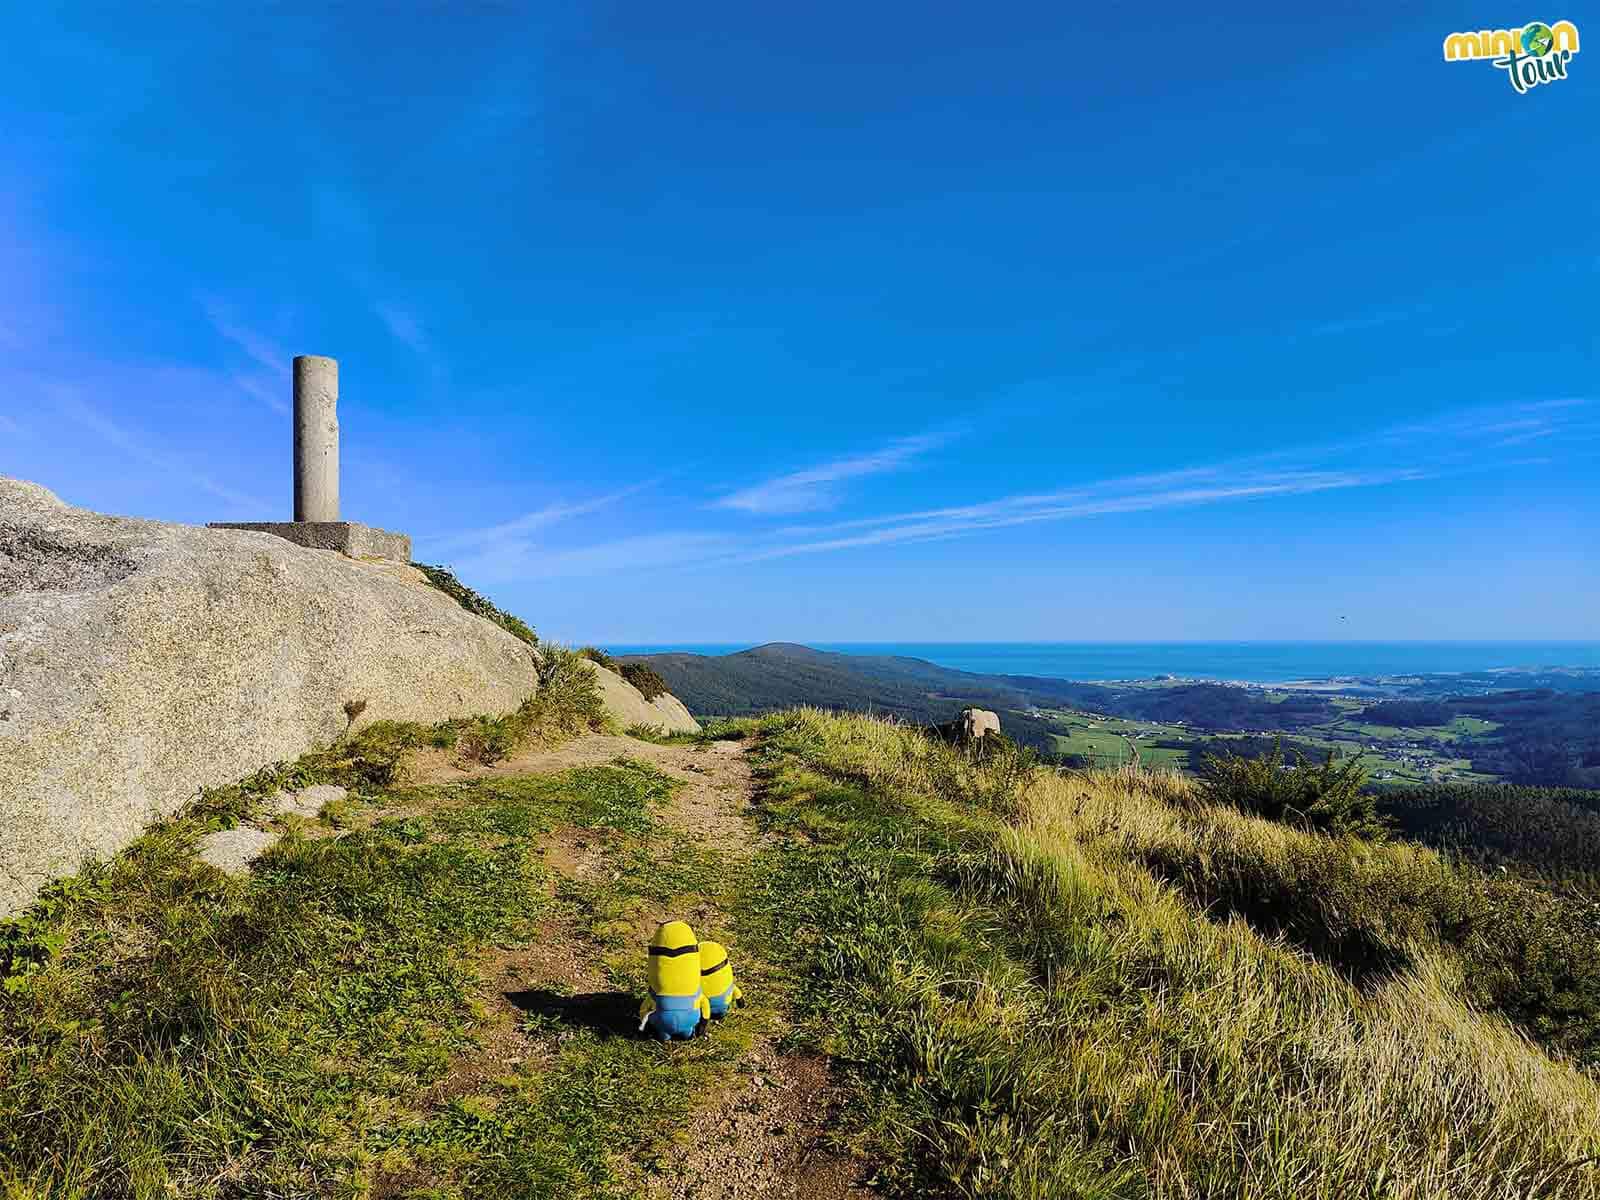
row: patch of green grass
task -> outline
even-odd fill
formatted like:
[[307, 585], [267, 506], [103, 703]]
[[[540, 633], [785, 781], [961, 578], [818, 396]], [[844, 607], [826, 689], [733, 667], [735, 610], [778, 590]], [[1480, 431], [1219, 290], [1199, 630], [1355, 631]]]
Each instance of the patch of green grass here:
[[390, 820], [338, 839], [284, 839], [245, 881], [226, 877], [195, 860], [191, 850], [204, 825], [191, 816], [167, 824], [79, 880], [42, 919], [55, 952], [0, 1001], [0, 1155], [25, 1195], [137, 1196], [214, 1194], [225, 1177], [253, 1180], [257, 1191], [318, 1192], [358, 1167], [375, 1098], [407, 1094], [441, 1073], [449, 1054], [468, 1044], [474, 951], [490, 941], [523, 935], [548, 901], [541, 868], [516, 841], [490, 848], [444, 839], [425, 817]]
[[630, 726], [625, 732], [627, 736], [658, 745], [702, 746], [714, 741], [739, 741], [751, 736], [754, 726], [753, 718], [719, 718], [704, 723], [700, 732], [665, 732], [660, 726], [641, 724]]
[[291, 763], [272, 764], [233, 784], [205, 789], [190, 811], [208, 819], [212, 828], [227, 828], [260, 813], [262, 804], [280, 790], [294, 790], [318, 784], [335, 784], [354, 790], [385, 789], [400, 782], [406, 759], [421, 748], [456, 749], [464, 758], [486, 764], [498, 761], [529, 742], [555, 743], [604, 726], [607, 716], [591, 675], [579, 666], [576, 653], [548, 644], [539, 651], [538, 691], [511, 714], [451, 719], [432, 726], [387, 720], [374, 722], [326, 747], [308, 753]]
[[[578, 825], [613, 839], [620, 866], [594, 888], [623, 902], [635, 877], [686, 887], [709, 869], [686, 858], [653, 873], [632, 858], [673, 847], [652, 816], [677, 784], [646, 764], [626, 760], [535, 779], [495, 779], [428, 789], [385, 787], [409, 748], [439, 731], [375, 726], [336, 748], [213, 792], [112, 859], [56, 884], [28, 911], [0, 928], [0, 1193], [13, 1200], [356, 1194], [376, 1170], [416, 1171], [454, 1195], [516, 1177], [515, 1194], [540, 1195], [552, 1179], [576, 1194], [606, 1194], [600, 1169], [642, 1129], [676, 1121], [683, 1113], [652, 1106], [675, 1072], [692, 1077], [690, 1063], [665, 1056], [632, 1093], [594, 1097], [586, 1116], [564, 1087], [630, 1075], [629, 1059], [652, 1048], [591, 1037], [563, 1045], [554, 1077], [525, 1080], [494, 1103], [506, 1141], [474, 1141], [466, 1111], [418, 1109], [419, 1100], [476, 1041], [479, 952], [526, 942], [565, 900], [542, 862], [537, 839], [556, 825]], [[194, 857], [195, 843], [211, 827], [247, 816], [272, 790], [316, 782], [345, 782], [363, 789], [349, 804], [381, 815], [369, 827], [335, 838], [304, 839], [293, 830], [242, 879], [225, 876]], [[518, 1158], [428, 1156], [456, 1135], [482, 1147], [516, 1144]], [[696, 1047], [694, 1055], [716, 1063], [728, 1047]], [[420, 1128], [440, 1131], [415, 1143], [395, 1132]]]
[[454, 786], [452, 795], [470, 802], [435, 813], [434, 821], [451, 833], [492, 833], [504, 836], [525, 836], [563, 824], [644, 835], [657, 829], [652, 812], [667, 800], [679, 784], [649, 764], [621, 757], [608, 765], [577, 768], [555, 775], [535, 775], [480, 779]]
[[730, 1069], [739, 1052], [738, 1044], [713, 1036], [670, 1047], [655, 1042], [580, 1030], [565, 1038], [552, 1065], [538, 1072], [517, 1071], [476, 1095], [453, 1100], [420, 1124], [387, 1134], [387, 1145], [404, 1148], [408, 1160], [449, 1184], [430, 1190], [433, 1195], [515, 1197], [593, 1196], [619, 1198], [638, 1194], [617, 1166], [619, 1153], [644, 1174], [652, 1167], [670, 1173], [671, 1158], [662, 1145], [662, 1130], [693, 1123], [695, 1098]]

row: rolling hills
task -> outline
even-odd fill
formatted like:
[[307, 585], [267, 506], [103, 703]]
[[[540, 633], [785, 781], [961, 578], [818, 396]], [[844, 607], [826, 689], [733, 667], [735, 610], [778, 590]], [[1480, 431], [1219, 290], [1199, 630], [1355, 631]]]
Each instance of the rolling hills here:
[[1272, 700], [1250, 689], [1220, 683], [1176, 682], [1160, 686], [1086, 683], [1032, 676], [983, 674], [946, 668], [922, 659], [900, 656], [843, 654], [790, 643], [772, 643], [725, 655], [669, 653], [624, 657], [621, 661], [647, 662], [693, 712], [701, 715], [750, 716], [806, 704], [848, 711], [883, 714], [919, 722], [946, 721], [963, 706], [974, 705], [1002, 712], [1006, 731], [1024, 743], [1050, 748], [1051, 723], [1029, 713], [1034, 708], [1073, 708], [1154, 721], [1187, 723], [1201, 729], [1253, 731], [1302, 727], [1329, 720], [1334, 706], [1324, 697], [1293, 695]]

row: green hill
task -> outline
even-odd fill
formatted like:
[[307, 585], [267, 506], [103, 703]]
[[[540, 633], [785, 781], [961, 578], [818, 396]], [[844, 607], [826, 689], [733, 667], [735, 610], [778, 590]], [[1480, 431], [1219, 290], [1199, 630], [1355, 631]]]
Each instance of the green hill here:
[[695, 714], [745, 717], [807, 704], [846, 711], [883, 714], [921, 723], [947, 721], [961, 706], [972, 705], [1001, 711], [1006, 732], [1026, 744], [1050, 747], [1049, 724], [1027, 715], [1033, 707], [1068, 707], [1160, 722], [1182, 722], [1207, 730], [1260, 730], [1297, 728], [1330, 720], [1337, 712], [1326, 698], [1295, 695], [1273, 701], [1250, 689], [1217, 683], [1179, 683], [1162, 686], [1087, 683], [1033, 676], [983, 674], [956, 670], [911, 657], [844, 654], [788, 643], [773, 643], [717, 657], [679, 652], [625, 658], [650, 664]]

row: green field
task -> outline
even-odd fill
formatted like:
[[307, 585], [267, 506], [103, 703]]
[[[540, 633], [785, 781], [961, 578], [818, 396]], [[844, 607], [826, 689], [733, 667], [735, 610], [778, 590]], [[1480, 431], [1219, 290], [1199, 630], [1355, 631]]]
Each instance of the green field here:
[[1055, 751], [1059, 753], [1091, 756], [1096, 765], [1115, 766], [1129, 762], [1132, 755], [1130, 741], [1137, 746], [1141, 765], [1181, 769], [1187, 765], [1187, 751], [1154, 746], [1155, 741], [1190, 736], [1185, 727], [1114, 717], [1104, 717], [1068, 710], [1056, 710], [1043, 713], [1057, 726]]
[[[1287, 738], [1345, 758], [1356, 757], [1376, 783], [1419, 784], [1442, 782], [1492, 782], [1495, 776], [1472, 771], [1470, 759], [1456, 756], [1444, 748], [1451, 743], [1498, 729], [1495, 722], [1462, 716], [1443, 726], [1403, 727], [1367, 723], [1342, 716], [1326, 724], [1296, 730]], [[1118, 766], [1130, 762], [1135, 745], [1141, 766], [1189, 770], [1189, 755], [1187, 750], [1154, 745], [1158, 741], [1193, 741], [1197, 732], [1185, 726], [1062, 710], [1040, 710], [1055, 728], [1053, 749], [1056, 753], [1087, 756], [1095, 766]], [[1347, 714], [1363, 708], [1366, 702], [1337, 697], [1335, 704]], [[1203, 735], [1219, 740], [1243, 735], [1219, 731]]]

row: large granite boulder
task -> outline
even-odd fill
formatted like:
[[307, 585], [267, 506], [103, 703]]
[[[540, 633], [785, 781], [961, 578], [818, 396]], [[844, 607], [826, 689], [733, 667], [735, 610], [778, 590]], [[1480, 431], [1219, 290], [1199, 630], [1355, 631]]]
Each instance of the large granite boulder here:
[[667, 733], [699, 732], [701, 727], [683, 704], [671, 693], [662, 693], [647, 701], [641, 692], [619, 674], [585, 658], [584, 663], [591, 668], [596, 679], [597, 689], [608, 713], [623, 730], [640, 725], [653, 727]]
[[359, 561], [264, 534], [117, 518], [67, 506], [43, 487], [0, 476], [0, 916], [25, 904], [44, 882], [127, 843], [154, 817], [174, 812], [204, 786], [225, 783], [333, 740], [349, 728], [385, 718], [425, 721], [515, 709], [536, 687], [532, 649], [495, 625], [470, 614], [404, 564]]
[[959, 737], [962, 742], [968, 744], [980, 742], [987, 733], [1000, 734], [1001, 730], [999, 715], [992, 711], [971, 707], [962, 710], [957, 720]]

